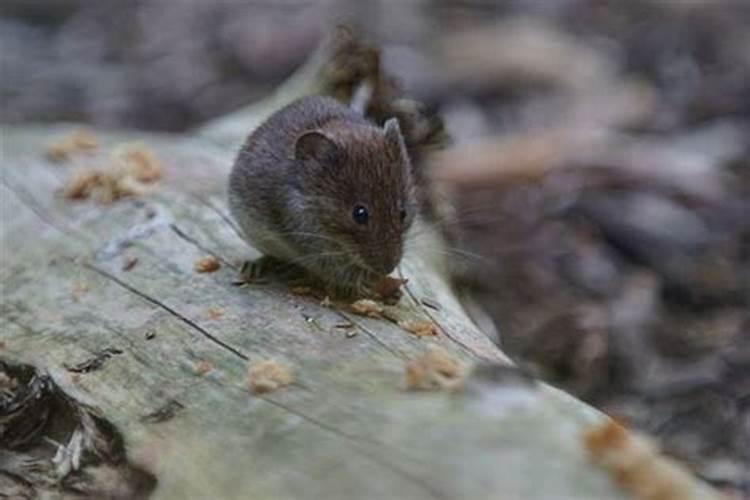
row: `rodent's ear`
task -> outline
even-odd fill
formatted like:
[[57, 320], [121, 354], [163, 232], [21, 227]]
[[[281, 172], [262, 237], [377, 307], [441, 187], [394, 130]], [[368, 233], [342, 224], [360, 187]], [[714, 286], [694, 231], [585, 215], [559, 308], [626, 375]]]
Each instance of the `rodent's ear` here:
[[394, 148], [401, 152], [405, 152], [406, 150], [403, 136], [401, 132], [399, 123], [397, 118], [389, 118], [384, 125], [384, 132], [387, 142]]
[[315, 160], [319, 162], [328, 162], [333, 161], [339, 156], [339, 149], [332, 139], [319, 130], [306, 131], [296, 139], [294, 147], [294, 158], [297, 160]]

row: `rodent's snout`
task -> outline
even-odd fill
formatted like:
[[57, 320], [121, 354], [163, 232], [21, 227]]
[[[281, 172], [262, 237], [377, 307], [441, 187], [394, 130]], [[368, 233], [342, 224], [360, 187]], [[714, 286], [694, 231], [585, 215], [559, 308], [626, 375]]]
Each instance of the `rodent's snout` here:
[[375, 271], [384, 275], [388, 274], [396, 268], [400, 261], [402, 256], [402, 252], [400, 248], [390, 251], [383, 248], [377, 248], [369, 257], [370, 265], [373, 269]]

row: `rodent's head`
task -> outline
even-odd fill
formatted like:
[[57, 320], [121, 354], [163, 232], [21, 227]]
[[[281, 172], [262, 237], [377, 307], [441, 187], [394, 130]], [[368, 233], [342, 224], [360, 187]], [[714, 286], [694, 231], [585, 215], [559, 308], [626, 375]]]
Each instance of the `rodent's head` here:
[[[300, 197], [306, 209], [314, 212], [320, 233], [320, 248], [330, 252], [331, 261], [347, 268], [354, 268], [369, 275], [387, 275], [397, 266], [402, 256], [404, 236], [411, 224], [417, 209], [410, 163], [398, 122], [394, 117], [387, 121], [382, 129], [374, 126], [340, 121], [332, 122], [319, 129], [304, 132], [295, 141], [294, 155], [301, 168], [309, 169], [313, 175], [301, 175]], [[330, 271], [351, 274], [353, 269], [336, 269]]]

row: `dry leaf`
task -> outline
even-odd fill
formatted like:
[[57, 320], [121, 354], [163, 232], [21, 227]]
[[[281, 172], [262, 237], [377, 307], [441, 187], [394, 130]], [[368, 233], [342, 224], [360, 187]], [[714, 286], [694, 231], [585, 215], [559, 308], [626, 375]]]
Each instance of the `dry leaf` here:
[[248, 372], [248, 387], [253, 394], [258, 395], [268, 393], [276, 390], [291, 383], [292, 377], [289, 370], [274, 360], [267, 360], [251, 367]]

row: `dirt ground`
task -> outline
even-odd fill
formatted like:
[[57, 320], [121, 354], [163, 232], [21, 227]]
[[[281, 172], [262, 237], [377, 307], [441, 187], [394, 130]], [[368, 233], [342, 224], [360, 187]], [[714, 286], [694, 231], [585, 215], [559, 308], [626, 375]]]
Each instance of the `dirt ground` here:
[[439, 110], [452, 141], [451, 148], [419, 168], [441, 193], [436, 217], [448, 237], [456, 282], [470, 302], [485, 311], [503, 349], [531, 371], [626, 422], [657, 437], [668, 452], [684, 461], [695, 473], [741, 498], [750, 498], [750, 3], [739, 0], [634, 1], [620, 2], [601, 0], [519, 1], [443, 0], [362, 2], [149, 0], [106, 2], [5, 0], [0, 7], [0, 108], [3, 122], [82, 121], [103, 126], [182, 131], [263, 97], [300, 65], [335, 21], [351, 21], [382, 47], [383, 64], [409, 95]]

